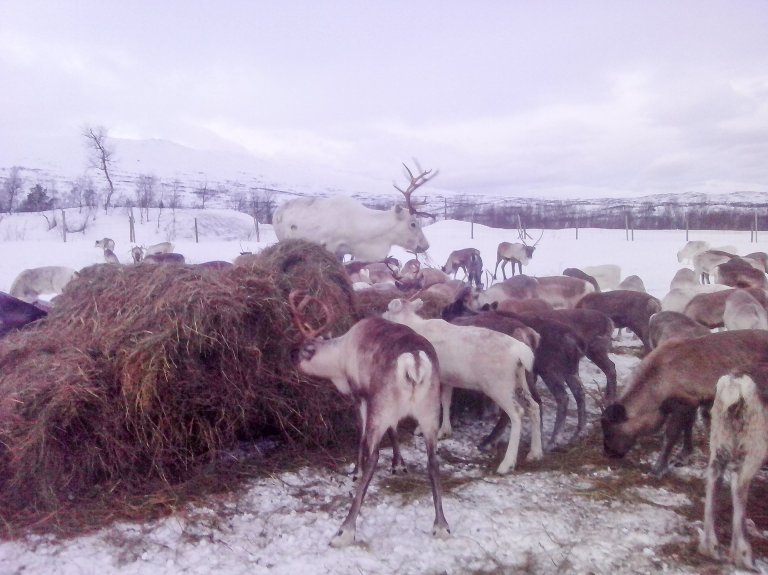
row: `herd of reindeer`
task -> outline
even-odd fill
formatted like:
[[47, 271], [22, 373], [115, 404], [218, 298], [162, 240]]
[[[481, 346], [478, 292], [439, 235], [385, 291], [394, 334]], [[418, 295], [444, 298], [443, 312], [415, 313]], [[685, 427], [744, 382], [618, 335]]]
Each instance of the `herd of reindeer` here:
[[[393, 295], [384, 314], [364, 318], [343, 334], [333, 338], [326, 334], [335, 314], [330, 304], [305, 291], [292, 291], [287, 299], [302, 342], [296, 356], [298, 368], [306, 374], [330, 380], [339, 391], [356, 399], [361, 427], [355, 474], [359, 476], [351, 508], [330, 544], [341, 547], [355, 540], [357, 515], [378, 461], [379, 445], [385, 435], [392, 441], [392, 471], [404, 468], [395, 428], [403, 418], [414, 418], [425, 441], [435, 512], [433, 535], [446, 537], [450, 532], [443, 510], [436, 441], [451, 434], [450, 408], [453, 387], [480, 391], [500, 407], [498, 422], [479, 447], [495, 446], [509, 426], [509, 439], [497, 472], [503, 475], [516, 467], [524, 414], [531, 421], [528, 460], [538, 460], [558, 445], [583, 439], [587, 425], [585, 391], [579, 376], [580, 359], [589, 358], [605, 376], [604, 398], [607, 406], [601, 416], [604, 450], [608, 457], [623, 457], [640, 437], [664, 429], [663, 444], [651, 471], [656, 477], [666, 474], [674, 448], [682, 442], [677, 458], [684, 463], [693, 452], [693, 429], [700, 406], [710, 426], [704, 524], [698, 550], [712, 558], [721, 556], [715, 530], [715, 491], [729, 469], [733, 503], [732, 537], [728, 558], [741, 567], [755, 568], [751, 547], [746, 535], [746, 505], [750, 483], [768, 456], [768, 255], [758, 252], [739, 257], [733, 247], [712, 248], [705, 242], [688, 242], [676, 255], [683, 266], [671, 280], [669, 293], [661, 300], [645, 292], [641, 278], [630, 276], [620, 281], [620, 267], [613, 265], [566, 269], [558, 276], [533, 277], [522, 274], [538, 243], [526, 244], [527, 234], [519, 228], [520, 242], [499, 244], [493, 280], [501, 267], [502, 280], [484, 287], [480, 251], [470, 248], [454, 251], [441, 269], [422, 266], [417, 258], [430, 247], [419, 222], [424, 218], [411, 201], [412, 192], [433, 177], [428, 170], [415, 175], [406, 167], [410, 183], [404, 191], [405, 206], [373, 211], [348, 197], [293, 199], [280, 205], [272, 218], [277, 239], [301, 238], [319, 243], [341, 259], [350, 254], [353, 260], [345, 264], [353, 288], [379, 290]], [[37, 273], [45, 267], [22, 271], [8, 294], [0, 294], [0, 335], [46, 316], [36, 297], [41, 293], [60, 292], [76, 272], [67, 268]], [[619, 390], [615, 365], [610, 357], [615, 329], [628, 328], [642, 341], [644, 357]], [[181, 264], [185, 261], [168, 243], [132, 250], [136, 266], [147, 262]], [[543, 438], [540, 396], [534, 383], [540, 378], [554, 398], [556, 409], [552, 431]], [[428, 293], [445, 301], [441, 318], [428, 319], [419, 314]], [[570, 393], [576, 403], [576, 428], [572, 437], [561, 439]], [[417, 256], [403, 264], [388, 256], [392, 245], [400, 245]], [[96, 241], [108, 264], [117, 264], [112, 239]], [[320, 326], [307, 321], [308, 305], [320, 310]], [[214, 269], [239, 264], [235, 262], [209, 262]]]

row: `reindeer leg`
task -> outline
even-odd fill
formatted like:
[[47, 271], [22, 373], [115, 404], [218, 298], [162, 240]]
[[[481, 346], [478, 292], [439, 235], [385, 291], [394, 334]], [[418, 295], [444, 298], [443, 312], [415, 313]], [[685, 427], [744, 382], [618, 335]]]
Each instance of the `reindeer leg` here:
[[510, 421], [510, 437], [504, 457], [497, 469], [497, 473], [501, 474], [505, 474], [516, 466], [521, 433], [523, 409], [510, 392], [508, 397], [500, 395], [494, 400], [508, 416]]
[[392, 463], [391, 472], [393, 475], [399, 473], [406, 474], [408, 471], [401, 454], [396, 428], [391, 427], [386, 431], [391, 443], [393, 452], [392, 459]]
[[657, 460], [652, 469], [651, 474], [658, 478], [662, 477], [668, 469], [669, 457], [690, 419], [690, 411], [693, 410], [695, 415], [696, 406], [692, 407], [686, 404], [678, 403], [669, 408], [667, 419], [664, 439], [661, 451]]
[[715, 559], [719, 559], [718, 541], [715, 530], [716, 500], [715, 496], [721, 484], [726, 461], [719, 457], [714, 451], [710, 453], [709, 463], [707, 469], [704, 520], [703, 530], [699, 532], [699, 542], [698, 549], [699, 553]]
[[531, 426], [531, 440], [530, 449], [527, 458], [528, 461], [541, 460], [543, 457], [542, 434], [540, 404], [540, 398], [537, 393], [535, 398], [527, 381], [529, 373], [521, 369], [519, 381], [526, 379], [526, 383], [518, 388], [518, 394], [519, 400], [529, 417]]
[[483, 438], [478, 446], [479, 449], [485, 451], [492, 447], [499, 439], [509, 422], [509, 416], [502, 410], [493, 429], [487, 436]]
[[358, 483], [351, 507], [344, 521], [329, 544], [334, 547], [342, 547], [348, 545], [354, 541], [356, 530], [356, 520], [377, 463], [379, 455], [379, 445], [383, 434], [382, 430], [370, 425], [365, 432], [365, 446], [363, 454], [362, 468], [363, 470], [361, 479]]
[[587, 418], [585, 396], [583, 385], [577, 374], [569, 374], [565, 376], [566, 383], [571, 392], [574, 397], [577, 408], [577, 428], [572, 437], [571, 442], [577, 439], [584, 433]]
[[545, 384], [554, 397], [557, 405], [556, 410], [556, 416], [551, 436], [545, 448], [545, 451], [551, 451], [556, 445], [556, 441], [561, 429], [564, 424], [567, 411], [568, 401], [568, 397], [565, 384], [552, 374], [545, 372], [540, 374]]
[[587, 350], [586, 355], [606, 376], [606, 390], [605, 397], [608, 402], [615, 400], [617, 387], [617, 376], [614, 362], [610, 359], [607, 352], [608, 346], [604, 348], [602, 346], [598, 349], [591, 347]]
[[680, 466], [688, 464], [693, 452], [693, 429], [695, 424], [697, 412], [697, 407], [689, 413], [681, 414], [682, 436], [683, 441], [681, 450], [675, 459], [674, 464]]
[[747, 502], [750, 483], [754, 475], [759, 469], [760, 459], [755, 466], [753, 462], [744, 461], [741, 466], [734, 471], [731, 476], [731, 487], [733, 511], [732, 524], [732, 536], [730, 548], [730, 559], [739, 567], [755, 570], [751, 546], [746, 536], [746, 515], [745, 511]]
[[358, 445], [358, 453], [356, 462], [352, 472], [352, 480], [356, 481], [359, 473], [362, 468], [362, 463], [364, 455], [365, 436], [367, 421], [367, 402], [361, 401], [358, 405], [358, 420], [360, 435], [360, 439]]
[[418, 417], [418, 422], [424, 433], [425, 443], [428, 461], [428, 474], [432, 491], [435, 513], [435, 518], [433, 526], [433, 536], [438, 537], [447, 537], [450, 533], [450, 529], [443, 512], [442, 501], [442, 491], [439, 473], [439, 465], [436, 452], [437, 432], [439, 417], [439, 412], [436, 413], [431, 411]]
[[440, 439], [452, 436], [452, 429], [450, 419], [450, 408], [452, 396], [452, 387], [443, 381], [441, 388], [442, 422], [437, 437]]

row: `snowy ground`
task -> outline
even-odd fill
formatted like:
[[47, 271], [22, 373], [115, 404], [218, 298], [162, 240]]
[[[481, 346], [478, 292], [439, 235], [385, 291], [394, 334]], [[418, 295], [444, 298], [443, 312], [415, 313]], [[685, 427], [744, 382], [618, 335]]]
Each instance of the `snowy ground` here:
[[[621, 573], [733, 573], [731, 568], [711, 562], [685, 564], [663, 549], [668, 544], [690, 547], [701, 521], [685, 515], [693, 502], [669, 480], [630, 488], [617, 499], [600, 497], [596, 487], [623, 474], [607, 460], [562, 471], [547, 470], [546, 465], [521, 463], [516, 471], [502, 477], [493, 473], [493, 454], [478, 453], [475, 446], [492, 422], [458, 422], [453, 437], [440, 443], [441, 473], [445, 487], [444, 509], [453, 534], [448, 540], [435, 540], [430, 535], [433, 513], [420, 438], [405, 436], [404, 455], [411, 471], [407, 476], [389, 476], [389, 453], [385, 449], [358, 522], [357, 544], [338, 551], [327, 544], [346, 514], [354, 485], [349, 477], [313, 467], [253, 481], [240, 497], [212, 499], [207, 506], [190, 507], [150, 524], [116, 524], [94, 534], [64, 541], [37, 536], [0, 544], [0, 574], [92, 574], [111, 573], [146, 575], [164, 573], [219, 574], [312, 574]], [[685, 232], [635, 232], [633, 241], [627, 241], [624, 230], [580, 230], [577, 242], [574, 230], [546, 231], [526, 272], [532, 275], [558, 274], [565, 268], [616, 262], [622, 266], [623, 275], [639, 274], [650, 293], [662, 298], [678, 265], [675, 254], [685, 241]], [[128, 224], [125, 214], [98, 214], [83, 234], [70, 234], [65, 244], [57, 228], [49, 231], [41, 215], [6, 216], [0, 220], [0, 290], [7, 291], [21, 269], [45, 265], [66, 265], [77, 268], [103, 261], [93, 241], [107, 235], [115, 239], [118, 258], [129, 261]], [[261, 226], [259, 242], [251, 218], [229, 211], [177, 211], [173, 226], [167, 209], [158, 227], [154, 209], [151, 223], [137, 225], [137, 242], [147, 244], [171, 239], [192, 264], [215, 259], [231, 260], [244, 250], [255, 251], [275, 241], [269, 226]], [[451, 250], [471, 246], [479, 248], [491, 271], [498, 241], [516, 241], [516, 232], [456, 222], [440, 222], [427, 228], [431, 260], [441, 265]], [[733, 244], [743, 253], [767, 250], [768, 236], [751, 245], [748, 233], [691, 232], [690, 239], [705, 239], [716, 245]], [[591, 426], [599, 416], [598, 392], [605, 379], [586, 359], [581, 363], [581, 376], [588, 391]], [[624, 335], [615, 355], [620, 386], [637, 362], [638, 341]], [[701, 478], [705, 460], [701, 454], [690, 469], [673, 471], [674, 477]], [[655, 453], [635, 450], [629, 460], [646, 469]], [[551, 429], [552, 403], [546, 402], [545, 430]], [[575, 414], [570, 411], [565, 435], [573, 428]], [[194, 241], [194, 217], [197, 221], [200, 243]], [[759, 557], [759, 566], [767, 569], [766, 557]], [[393, 255], [404, 257], [402, 250], [393, 249]], [[66, 215], [69, 223], [76, 219], [75, 213]]]

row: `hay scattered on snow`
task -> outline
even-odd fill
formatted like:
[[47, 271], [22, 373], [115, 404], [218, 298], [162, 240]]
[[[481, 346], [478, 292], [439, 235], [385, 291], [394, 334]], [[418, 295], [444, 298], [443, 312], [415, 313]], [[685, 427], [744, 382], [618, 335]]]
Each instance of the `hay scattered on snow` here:
[[344, 270], [329, 252], [312, 243], [297, 241], [282, 242], [264, 251], [251, 265], [218, 272], [189, 266], [94, 266], [84, 269], [62, 294], [47, 319], [0, 341], [0, 505], [8, 513], [23, 509], [43, 513], [57, 509], [61, 501], [87, 495], [95, 489], [120, 487], [137, 493], [148, 481], [160, 479], [170, 484], [189, 478], [199, 467], [242, 438], [279, 434], [286, 443], [316, 448], [353, 431], [351, 411], [330, 385], [298, 374], [289, 356], [298, 339], [287, 305], [287, 295], [292, 288], [305, 288], [330, 302], [336, 314], [332, 332], [341, 334], [354, 323], [353, 294]]

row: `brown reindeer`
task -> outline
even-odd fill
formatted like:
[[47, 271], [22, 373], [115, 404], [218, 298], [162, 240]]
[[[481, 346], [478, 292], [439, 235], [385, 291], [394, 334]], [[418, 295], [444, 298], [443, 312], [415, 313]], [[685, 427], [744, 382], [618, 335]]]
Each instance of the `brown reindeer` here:
[[544, 300], [556, 309], [572, 309], [583, 296], [594, 292], [594, 287], [589, 283], [578, 278], [563, 276], [551, 276], [533, 277], [525, 275], [519, 275], [507, 279], [490, 287], [477, 295], [477, 307], [495, 302], [500, 302], [507, 299], [517, 299], [538, 298]]
[[715, 282], [733, 287], [744, 288], [748, 287], [768, 289], [768, 281], [764, 270], [755, 268], [753, 264], [763, 266], [757, 262], [739, 257], [735, 257], [715, 267], [713, 271]]
[[694, 424], [697, 406], [713, 401], [717, 379], [733, 370], [765, 359], [768, 355], [768, 332], [759, 330], [739, 330], [713, 333], [701, 337], [667, 342], [654, 350], [644, 358], [633, 372], [628, 383], [615, 403], [608, 406], [601, 418], [605, 453], [610, 457], [622, 457], [632, 448], [638, 437], [654, 433], [666, 423], [663, 446], [652, 471], [654, 475], [661, 476], [666, 472], [671, 452], [683, 434], [685, 439], [682, 452], [683, 459], [689, 456], [693, 449], [690, 430]]
[[649, 343], [651, 348], [654, 349], [667, 341], [697, 337], [709, 334], [710, 330], [682, 313], [673, 311], [661, 311], [652, 315], [649, 320]]
[[22, 327], [46, 316], [47, 312], [34, 304], [29, 303], [3, 292], [0, 292], [0, 337], [1, 337], [14, 330]]
[[482, 278], [483, 262], [479, 251], [475, 248], [465, 248], [454, 251], [449, 255], [445, 265], [441, 269], [444, 273], [453, 274], [454, 280], [459, 269], [463, 270], [467, 283], [478, 287], [482, 287]]
[[446, 536], [450, 532], [442, 507], [442, 497], [436, 448], [440, 411], [440, 385], [438, 357], [432, 344], [407, 326], [389, 322], [379, 317], [369, 317], [358, 322], [343, 335], [332, 339], [324, 339], [317, 336], [332, 322], [329, 308], [321, 303], [327, 320], [318, 328], [307, 328], [302, 314], [313, 300], [304, 293], [295, 291], [290, 294], [290, 303], [295, 323], [304, 339], [298, 354], [298, 368], [306, 374], [329, 379], [340, 393], [354, 397], [359, 410], [361, 433], [358, 454], [358, 470], [362, 473], [348, 515], [331, 542], [334, 547], [348, 545], [355, 539], [356, 519], [377, 464], [381, 439], [387, 433], [393, 440], [393, 467], [401, 462], [395, 431], [400, 420], [410, 416], [417, 421], [424, 435], [435, 511], [433, 536]]
[[[711, 293], [702, 293], [695, 296], [691, 299], [685, 307], [683, 313], [687, 316], [710, 329], [724, 327], [724, 320], [725, 304], [729, 296], [735, 292], [737, 288], [730, 288]], [[743, 288], [764, 307], [768, 307], [768, 296], [764, 290], [757, 288]]]
[[606, 292], [587, 294], [575, 306], [580, 309], [591, 309], [603, 312], [612, 320], [617, 328], [626, 327], [635, 333], [643, 343], [645, 350], [650, 352], [651, 348], [648, 336], [650, 317], [661, 310], [661, 303], [657, 298], [645, 293], [627, 290], [615, 290]]

